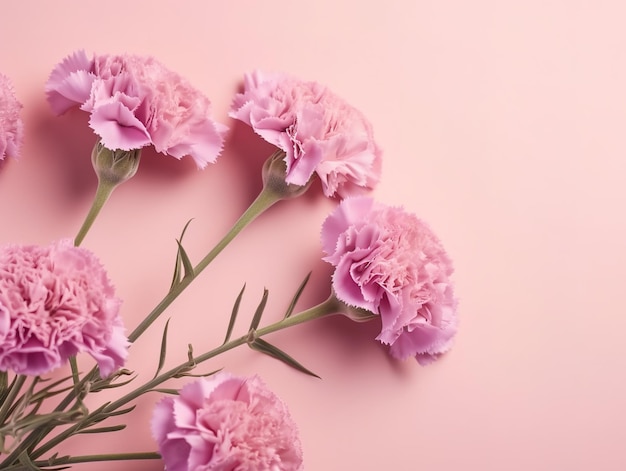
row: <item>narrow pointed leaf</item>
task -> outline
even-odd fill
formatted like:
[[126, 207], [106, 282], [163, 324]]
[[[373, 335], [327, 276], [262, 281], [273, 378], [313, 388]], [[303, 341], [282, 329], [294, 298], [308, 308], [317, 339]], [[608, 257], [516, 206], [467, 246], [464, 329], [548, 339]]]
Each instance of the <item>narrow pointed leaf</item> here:
[[230, 340], [235, 323], [238, 313], [240, 305], [246, 286], [245, 284], [244, 284], [234, 304], [230, 318], [225, 338], [223, 344], [226, 344]]
[[105, 383], [101, 385], [97, 384], [92, 387], [91, 391], [95, 392], [107, 389], [112, 389], [124, 386], [132, 382], [137, 376], [138, 375], [134, 375], [129, 379], [127, 380], [122, 382], [116, 383], [105, 382]]
[[120, 424], [118, 425], [88, 429], [84, 429], [77, 433], [82, 434], [102, 433], [113, 432], [122, 430], [126, 428], [126, 424]]
[[181, 242], [178, 239], [177, 242], [179, 248], [179, 252], [184, 271], [183, 279], [189, 277], [194, 277], [194, 271], [193, 266], [184, 248], [183, 247]]
[[107, 412], [107, 416], [111, 417], [123, 415], [132, 412], [136, 407], [136, 405], [123, 409], [120, 409], [115, 411]]
[[309, 272], [303, 281], [300, 285], [293, 298], [286, 312], [284, 317], [285, 319], [291, 316], [295, 307], [295, 306], [308, 282], [312, 272]]
[[168, 319], [165, 325], [162, 337], [159, 360], [157, 369], [155, 373], [154, 378], [156, 378], [162, 369], [163, 367], [166, 356], [167, 344], [167, 336], [170, 319]]
[[292, 357], [277, 347], [260, 338], [256, 338], [253, 342], [249, 343], [250, 347], [255, 350], [268, 355], [281, 361], [299, 371], [304, 373], [321, 379], [319, 376], [308, 369], [301, 364]]
[[179, 391], [175, 389], [159, 388], [149, 390], [152, 392], [157, 392], [163, 394], [175, 395], [179, 395]]
[[264, 288], [264, 293], [262, 298], [256, 310], [251, 323], [250, 328], [251, 331], [255, 331], [257, 329], [267, 302], [268, 294], [268, 290]]
[[[181, 259], [180, 252], [178, 249], [175, 262], [175, 266], [172, 280], [170, 290], [180, 282], [181, 272]], [[191, 218], [185, 225], [177, 242], [179, 245], [181, 244], [186, 231], [192, 220]]]
[[180, 374], [180, 377], [191, 377], [195, 378], [206, 377], [211, 376], [220, 371], [221, 371], [221, 367], [220, 369], [216, 370], [206, 373], [193, 373], [195, 374], [189, 373], [184, 373]]

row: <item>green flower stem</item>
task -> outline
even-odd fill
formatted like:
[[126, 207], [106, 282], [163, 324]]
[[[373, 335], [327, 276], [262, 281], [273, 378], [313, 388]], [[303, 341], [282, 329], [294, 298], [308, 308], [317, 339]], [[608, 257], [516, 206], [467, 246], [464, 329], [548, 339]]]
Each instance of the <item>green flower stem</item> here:
[[80, 381], [78, 368], [77, 360], [75, 355], [74, 355], [69, 358], [69, 361], [71, 369], [73, 384], [76, 386], [79, 382]]
[[[100, 411], [100, 414], [107, 414], [117, 410], [146, 393], [151, 391], [166, 381], [175, 377], [181, 373], [198, 364], [206, 361], [218, 355], [251, 341], [251, 337], [259, 337], [300, 324], [329, 315], [341, 312], [343, 306], [332, 294], [327, 300], [311, 308], [272, 324], [225, 343], [214, 349], [177, 366], [151, 380], [110, 404]], [[91, 421], [92, 417], [87, 417], [54, 437], [33, 451], [30, 455], [31, 459], [36, 459], [79, 431], [92, 425]]]
[[95, 196], [90, 209], [74, 241], [74, 246], [79, 246], [88, 232], [106, 202], [117, 185], [114, 183], [100, 179], [97, 188]]
[[[25, 438], [19, 444], [0, 464], [0, 469], [4, 469], [4, 467], [15, 462], [23, 451], [27, 450], [33, 447], [54, 429], [55, 425], [38, 427], [34, 430]], [[79, 394], [84, 388], [85, 384], [91, 381], [95, 378], [95, 372], [98, 371], [94, 368], [91, 372], [86, 375], [82, 378], [54, 410], [53, 412], [58, 412], [63, 411], [71, 404], [73, 400], [78, 398], [80, 401]]]
[[[161, 456], [155, 452], [145, 452], [141, 453], [102, 454], [68, 457], [54, 458], [34, 462], [35, 466], [42, 467], [57, 466], [93, 462], [116, 461], [144, 460], [161, 459]], [[16, 471], [24, 469], [24, 465], [20, 463], [9, 466], [3, 470], [8, 471]]]
[[9, 387], [9, 391], [6, 398], [2, 404], [0, 408], [0, 424], [4, 424], [8, 417], [7, 416], [12, 407], [13, 403], [24, 384], [26, 380], [27, 376], [25, 375], [18, 375]]
[[[113, 402], [105, 408], [104, 412], [111, 412], [116, 410], [138, 397], [156, 387], [167, 380], [173, 378], [182, 371], [190, 367], [190, 363], [196, 365], [241, 345], [248, 343], [251, 339], [250, 333], [225, 343], [218, 347], [210, 351], [193, 358], [191, 362], [186, 362], [160, 375], [119, 399]], [[255, 331], [254, 335], [258, 338], [277, 331], [332, 314], [340, 312], [341, 305], [332, 294], [327, 300], [311, 308]]]
[[260, 215], [274, 204], [284, 198], [281, 195], [273, 191], [269, 187], [265, 187], [249, 207], [235, 223], [226, 235], [219, 242], [193, 269], [193, 273], [183, 278], [179, 283], [174, 286], [162, 300], [153, 310], [134, 330], [128, 337], [130, 342], [135, 342], [141, 335], [167, 308], [187, 287], [216, 257], [244, 228]]

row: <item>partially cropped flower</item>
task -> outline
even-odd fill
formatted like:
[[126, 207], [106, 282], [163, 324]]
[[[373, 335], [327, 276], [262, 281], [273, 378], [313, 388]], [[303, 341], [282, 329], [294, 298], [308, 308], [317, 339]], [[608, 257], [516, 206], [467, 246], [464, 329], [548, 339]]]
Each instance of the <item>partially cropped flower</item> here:
[[18, 158], [23, 136], [23, 124], [19, 114], [22, 106], [17, 99], [14, 92], [13, 87], [8, 77], [0, 73], [0, 160], [3, 160], [6, 156], [14, 158]]
[[213, 121], [210, 116], [211, 105], [209, 100], [180, 75], [170, 70], [152, 57], [135, 55], [99, 55], [89, 58], [84, 51], [77, 51], [66, 58], [54, 68], [46, 86], [48, 100], [54, 112], [60, 114], [76, 106], [90, 114], [90, 125], [106, 148], [113, 150], [132, 150], [151, 145], [159, 152], [170, 155], [179, 159], [186, 155], [191, 155], [199, 169], [214, 161], [221, 151], [226, 127]]
[[167, 471], [213, 470], [218, 471], [296, 471], [302, 469], [302, 452], [296, 426], [285, 405], [263, 382], [259, 377], [240, 378], [223, 371], [208, 378], [201, 379], [185, 386], [177, 397], [167, 397], [157, 404], [152, 418], [152, 430]]
[[322, 246], [327, 255], [324, 259], [335, 266], [332, 282], [336, 297], [345, 303], [380, 315], [382, 328], [376, 339], [390, 346], [390, 353], [395, 357], [403, 359], [413, 355], [421, 364], [429, 363], [449, 349], [457, 329], [456, 300], [450, 278], [453, 271], [452, 263], [439, 240], [427, 225], [416, 217], [400, 208], [386, 206], [366, 197], [345, 199], [325, 221], [322, 228]]
[[64, 364], [70, 356], [83, 352], [90, 354], [97, 362], [103, 378], [122, 366], [127, 355], [127, 341], [119, 312], [121, 302], [117, 297], [104, 269], [94, 254], [86, 249], [75, 247], [68, 241], [60, 241], [45, 247], [30, 245], [7, 245], [0, 248], [0, 371], [13, 371], [20, 374], [40, 375]]
[[325, 87], [316, 82], [300, 80], [285, 74], [265, 74], [255, 72], [244, 76], [244, 92], [235, 96], [230, 116], [250, 125], [262, 138], [286, 152], [285, 160], [287, 168], [286, 183], [304, 186], [315, 173], [320, 178], [325, 196], [337, 195], [344, 197], [371, 189], [379, 182], [381, 166], [381, 152], [374, 139], [371, 125], [363, 114]]

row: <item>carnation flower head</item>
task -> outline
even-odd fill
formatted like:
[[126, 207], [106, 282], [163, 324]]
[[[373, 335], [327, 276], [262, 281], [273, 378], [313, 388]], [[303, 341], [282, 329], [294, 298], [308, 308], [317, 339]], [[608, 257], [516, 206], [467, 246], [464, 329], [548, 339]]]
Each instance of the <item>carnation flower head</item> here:
[[87, 352], [97, 361], [102, 377], [106, 376], [122, 366], [127, 355], [127, 341], [119, 312], [121, 302], [117, 297], [104, 269], [94, 254], [86, 249], [73, 246], [70, 241], [64, 240], [45, 247], [33, 245], [6, 245], [0, 248], [0, 371], [13, 371], [19, 374], [37, 375], [46, 373], [64, 364], [69, 357], [81, 352]]
[[452, 263], [438, 238], [424, 222], [400, 208], [387, 206], [367, 197], [346, 198], [325, 221], [322, 228], [322, 246], [327, 255], [324, 259], [335, 267], [332, 283], [337, 298], [345, 303], [380, 315], [382, 328], [376, 339], [390, 346], [390, 353], [395, 357], [403, 359], [413, 355], [421, 364], [430, 362], [449, 349], [457, 329], [456, 300], [450, 278], [453, 272]]
[[315, 173], [319, 177], [325, 195], [344, 197], [360, 193], [373, 188], [379, 182], [381, 167], [381, 151], [374, 139], [372, 127], [363, 114], [321, 84], [311, 81], [303, 81], [285, 74], [264, 74], [258, 71], [244, 76], [244, 91], [234, 97], [230, 116], [250, 125], [261, 137], [285, 152], [286, 172], [286, 183], [304, 186]]
[[296, 471], [302, 469], [302, 452], [296, 426], [285, 405], [264, 383], [258, 376], [247, 378], [238, 377], [225, 372], [220, 372], [210, 377], [200, 379], [183, 387], [178, 396], [165, 398], [155, 406], [152, 422], [152, 430], [167, 471], [189, 471], [204, 470], [227, 471], [243, 470], [250, 471]]
[[11, 82], [8, 77], [0, 73], [0, 160], [3, 160], [6, 156], [14, 158], [18, 158], [23, 136], [23, 124], [19, 114], [22, 106], [17, 99]]
[[157, 151], [179, 159], [186, 155], [191, 155], [199, 169], [214, 161], [221, 151], [226, 127], [213, 121], [210, 116], [211, 102], [185, 79], [152, 57], [126, 54], [122, 55], [95, 55], [90, 60], [84, 51], [77, 51], [66, 58], [54, 68], [46, 85], [48, 101], [56, 115], [76, 106], [90, 114], [90, 126], [100, 138], [103, 145], [112, 150], [135, 150], [152, 144]]

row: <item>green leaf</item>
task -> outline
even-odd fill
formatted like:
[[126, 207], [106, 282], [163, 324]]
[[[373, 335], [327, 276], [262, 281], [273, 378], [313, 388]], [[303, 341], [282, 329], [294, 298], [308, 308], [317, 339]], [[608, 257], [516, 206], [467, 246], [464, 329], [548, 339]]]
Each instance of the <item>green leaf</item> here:
[[160, 388], [157, 388], [149, 390], [149, 392], [157, 392], [163, 394], [175, 395], [179, 395], [179, 391], [175, 389]]
[[234, 304], [232, 312], [230, 318], [225, 338], [223, 344], [225, 344], [230, 340], [235, 323], [238, 313], [240, 305], [246, 286], [246, 284], [244, 284]]
[[165, 325], [162, 337], [159, 360], [157, 369], [153, 378], [153, 379], [157, 377], [163, 367], [166, 356], [167, 344], [167, 336], [170, 319], [168, 319]]
[[68, 411], [60, 411], [37, 415], [29, 415], [6, 426], [18, 430], [21, 432], [26, 432], [37, 428], [43, 425], [51, 425], [55, 426], [73, 423], [83, 419], [85, 414], [79, 410], [72, 410]]
[[80, 434], [103, 433], [113, 432], [122, 430], [126, 428], [126, 424], [121, 424], [117, 425], [90, 429], [85, 429], [78, 432]]
[[218, 372], [222, 370], [222, 368], [206, 373], [193, 373], [195, 374], [184, 372], [180, 373], [176, 376], [177, 378], [186, 377], [191, 377], [195, 378], [206, 377], [211, 376]]
[[264, 288], [264, 293], [262, 298], [256, 310], [251, 323], [250, 327], [250, 331], [254, 331], [257, 329], [267, 302], [268, 294], [268, 290]]
[[136, 408], [136, 404], [132, 406], [127, 408], [109, 412], [106, 413], [108, 417], [118, 416], [126, 414], [131, 412]]
[[[55, 381], [33, 394], [31, 398], [31, 403], [41, 402], [43, 400], [68, 391], [75, 387], [72, 385], [56, 390], [53, 390], [53, 388], [62, 384], [72, 379], [72, 375], [70, 375]], [[42, 381], [50, 381], [47, 379], [43, 379]]]
[[182, 261], [180, 253], [180, 244], [181, 244], [186, 231], [192, 220], [191, 218], [185, 225], [181, 233], [180, 237], [177, 241], [179, 247], [176, 258], [174, 272], [170, 288], [170, 290], [180, 282], [181, 270], [181, 263]]
[[292, 357], [277, 347], [260, 338], [256, 338], [254, 341], [249, 343], [250, 348], [270, 356], [277, 359], [299, 371], [304, 373], [321, 379], [319, 376], [308, 369], [301, 364]]
[[184, 269], [183, 279], [194, 276], [194, 271], [193, 266], [184, 248], [183, 247], [181, 241], [177, 240], [179, 251], [180, 258]]
[[295, 306], [305, 287], [308, 282], [312, 272], [309, 272], [300, 285], [289, 306], [286, 312], [284, 317], [285, 319], [291, 316], [295, 307]]
[[92, 392], [96, 392], [108, 389], [112, 389], [125, 386], [125, 385], [129, 384], [136, 379], [137, 375], [133, 375], [131, 378], [125, 381], [117, 383], [112, 383], [111, 381], [107, 380], [100, 382], [94, 383], [90, 391]]

